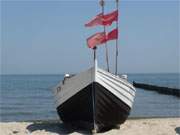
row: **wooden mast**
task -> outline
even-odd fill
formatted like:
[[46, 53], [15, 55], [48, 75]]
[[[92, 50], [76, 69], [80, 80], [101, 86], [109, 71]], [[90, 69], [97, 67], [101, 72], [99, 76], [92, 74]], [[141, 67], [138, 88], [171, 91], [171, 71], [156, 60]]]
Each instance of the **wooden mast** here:
[[[107, 42], [105, 42], [106, 55], [107, 69], [108, 73], [110, 71], [109, 68], [109, 64], [108, 51]], [[100, 4], [102, 8], [102, 13], [104, 16], [104, 4], [105, 4], [104, 0], [100, 0]], [[103, 26], [104, 30], [105, 35], [106, 33], [106, 28], [107, 27]]]
[[[116, 40], [116, 60], [115, 64], [116, 62], [115, 69], [115, 75], [117, 75], [118, 70], [117, 72], [118, 64], [118, 37]], [[119, 0], [116, 0], [116, 6], [118, 12], [119, 3]], [[118, 31], [118, 19], [116, 22], [116, 28]]]

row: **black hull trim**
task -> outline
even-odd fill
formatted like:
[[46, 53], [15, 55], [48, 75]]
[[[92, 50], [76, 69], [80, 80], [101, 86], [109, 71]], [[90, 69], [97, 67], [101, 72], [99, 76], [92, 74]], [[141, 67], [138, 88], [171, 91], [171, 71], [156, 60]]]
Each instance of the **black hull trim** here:
[[99, 131], [104, 128], [109, 127], [110, 127], [124, 123], [128, 116], [130, 111], [130, 107], [123, 102], [105, 88], [99, 84], [95, 82], [86, 87], [75, 95], [73, 96], [57, 108], [57, 111], [62, 121], [68, 123], [78, 123], [76, 124], [83, 123], [87, 123], [84, 125], [88, 125], [88, 128], [92, 131], [95, 127], [95, 130]]

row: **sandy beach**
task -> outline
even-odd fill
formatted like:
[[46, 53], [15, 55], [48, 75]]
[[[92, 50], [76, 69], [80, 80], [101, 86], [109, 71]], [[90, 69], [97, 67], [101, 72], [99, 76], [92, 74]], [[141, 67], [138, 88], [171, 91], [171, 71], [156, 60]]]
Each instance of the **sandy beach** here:
[[[153, 118], [151, 119], [130, 119], [125, 122], [125, 124], [121, 125], [120, 129], [113, 129], [106, 131], [102, 133], [97, 133], [100, 135], [180, 135], [180, 118]], [[54, 135], [62, 135], [66, 134], [75, 135], [90, 134], [90, 132], [71, 127], [57, 122], [59, 121], [37, 121], [33, 122], [1, 122], [0, 125], [0, 134], [3, 135]]]

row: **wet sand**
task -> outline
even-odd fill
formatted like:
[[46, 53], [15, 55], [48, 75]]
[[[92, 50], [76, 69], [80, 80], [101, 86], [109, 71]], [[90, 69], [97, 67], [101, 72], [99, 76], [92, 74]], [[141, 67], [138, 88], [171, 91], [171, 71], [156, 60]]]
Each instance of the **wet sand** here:
[[[98, 135], [180, 135], [180, 118], [153, 118], [151, 119], [130, 119], [126, 121], [123, 125], [121, 125], [120, 129], [113, 129], [106, 131], [102, 133], [98, 133]], [[0, 134], [3, 135], [66, 135], [64, 134], [76, 135], [91, 134], [88, 131], [75, 128], [75, 127], [68, 126], [58, 122], [59, 121], [35, 121], [33, 122], [1, 122], [0, 125]]]

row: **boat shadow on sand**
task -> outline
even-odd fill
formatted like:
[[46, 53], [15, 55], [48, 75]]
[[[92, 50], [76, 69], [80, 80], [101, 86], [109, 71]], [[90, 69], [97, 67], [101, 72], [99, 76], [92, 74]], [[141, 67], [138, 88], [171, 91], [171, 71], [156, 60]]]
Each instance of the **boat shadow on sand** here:
[[177, 135], [180, 135], [180, 127], [176, 127], [175, 130]]
[[[92, 131], [88, 130], [87, 131], [87, 126], [85, 129], [85, 127], [81, 125], [77, 126], [73, 126], [72, 124], [65, 124], [58, 121], [36, 121], [26, 127], [27, 130], [31, 133], [37, 131], [43, 131], [47, 132], [56, 133], [61, 135], [74, 133], [74, 132], [82, 134], [89, 134], [89, 135], [93, 134]], [[114, 127], [104, 128], [101, 132], [101, 133], [111, 130], [112, 128], [115, 129], [120, 129], [119, 125]]]
[[36, 121], [38, 122], [33, 122], [33, 123], [27, 126], [27, 130], [31, 133], [37, 131], [42, 131], [54, 133], [61, 134], [59, 135], [64, 134], [62, 135], [67, 134], [73, 133], [75, 132], [83, 134], [91, 134], [91, 132], [87, 130], [82, 130], [82, 128], [80, 127], [76, 127], [72, 125], [68, 124], [61, 123], [57, 121], [58, 122], [52, 121]]

